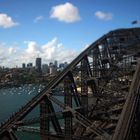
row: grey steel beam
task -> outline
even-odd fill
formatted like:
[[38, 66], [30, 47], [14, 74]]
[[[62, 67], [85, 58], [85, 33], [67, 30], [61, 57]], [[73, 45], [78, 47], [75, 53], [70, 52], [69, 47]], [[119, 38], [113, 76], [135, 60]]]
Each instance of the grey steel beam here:
[[44, 97], [42, 101], [40, 103], [40, 134], [41, 140], [47, 140], [48, 138], [46, 134], [45, 135], [46, 131], [49, 132], [50, 130], [50, 118], [45, 117], [48, 113], [49, 115], [49, 106], [47, 97]]
[[[67, 107], [68, 106], [72, 107], [72, 99], [71, 86], [71, 82], [69, 77], [67, 75], [64, 79], [64, 95], [65, 93], [64, 98], [64, 103]], [[65, 126], [65, 130], [64, 128], [65, 134], [65, 139], [67, 140], [71, 140], [72, 138], [72, 114], [68, 112], [64, 115]]]
[[140, 99], [140, 95], [139, 95], [140, 93], [138, 92], [140, 87], [140, 60], [139, 63], [137, 66], [137, 68], [134, 76], [133, 79], [130, 89], [130, 90], [125, 103], [123, 109], [123, 110], [120, 117], [119, 121], [115, 130], [115, 132], [113, 136], [112, 140], [125, 140], [128, 134], [129, 130], [131, 127], [133, 120], [133, 118], [135, 114], [137, 104], [139, 99]]

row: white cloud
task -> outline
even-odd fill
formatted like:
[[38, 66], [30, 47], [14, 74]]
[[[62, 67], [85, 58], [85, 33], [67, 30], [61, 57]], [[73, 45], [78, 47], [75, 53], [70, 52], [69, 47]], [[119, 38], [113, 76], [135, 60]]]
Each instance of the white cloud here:
[[17, 50], [15, 49], [17, 48], [11, 47], [8, 49], [9, 54], [12, 54], [16, 53]]
[[113, 16], [111, 13], [106, 13], [101, 11], [97, 11], [96, 13], [95, 11], [95, 16], [100, 19], [103, 20], [107, 20], [105, 21], [110, 20], [114, 17]]
[[27, 43], [27, 47], [26, 51], [28, 54], [32, 54], [36, 52], [37, 50], [37, 43], [34, 41], [30, 41]]
[[59, 60], [57, 61], [62, 62], [66, 61], [69, 62], [73, 60], [77, 55], [77, 52], [74, 50], [65, 48], [62, 43], [59, 43], [57, 38], [56, 37], [46, 43], [42, 44], [44, 45], [39, 45], [37, 42], [33, 41], [26, 41], [24, 42], [26, 46], [27, 47], [23, 48], [17, 47], [17, 44], [10, 45], [10, 47], [7, 46], [9, 45], [2, 43], [0, 43], [0, 66], [6, 66], [10, 67], [21, 66], [23, 62], [24, 63], [27, 63], [32, 62], [34, 65], [35, 61], [35, 58], [39, 56], [40, 57], [42, 58], [43, 62], [43, 63], [47, 63], [52, 62], [55, 60]]
[[47, 63], [47, 61], [51, 61], [58, 60], [60, 62], [66, 61], [69, 62], [73, 59], [74, 59], [74, 58], [77, 54], [77, 52], [71, 49], [66, 49], [63, 45], [62, 43], [58, 43], [58, 39], [56, 37], [54, 38], [50, 41], [46, 43], [47, 44], [41, 46], [42, 50], [42, 54], [41, 52], [42, 58], [46, 58], [44, 59]]
[[7, 58], [9, 54], [7, 53], [8, 51], [7, 47], [6, 49], [6, 44], [4, 43], [0, 43], [0, 66], [4, 66], [3, 65], [7, 60]]
[[58, 19], [56, 20], [62, 21], [68, 23], [76, 22], [76, 21], [80, 20], [79, 11], [78, 13], [78, 8], [71, 4], [71, 3], [68, 2], [64, 4], [57, 5], [53, 7], [52, 8], [50, 17], [53, 18]]
[[50, 60], [53, 59], [53, 55], [54, 55], [56, 50], [57, 50], [58, 47], [57, 42], [57, 38], [55, 38], [53, 39], [44, 45], [43, 44], [42, 49], [43, 53], [42, 54], [45, 58], [46, 59]]
[[39, 56], [41, 52], [40, 50], [40, 46], [38, 46], [38, 44], [34, 41], [28, 41], [27, 46], [27, 48], [25, 50], [25, 54], [24, 57], [25, 55], [27, 60], [29, 60], [27, 59], [32, 60]]
[[42, 16], [37, 16], [34, 20], [35, 24], [36, 23], [44, 19], [44, 17]]
[[0, 27], [5, 28], [9, 28], [19, 25], [19, 23], [15, 22], [14, 22], [12, 18], [6, 14], [2, 13], [0, 13]]

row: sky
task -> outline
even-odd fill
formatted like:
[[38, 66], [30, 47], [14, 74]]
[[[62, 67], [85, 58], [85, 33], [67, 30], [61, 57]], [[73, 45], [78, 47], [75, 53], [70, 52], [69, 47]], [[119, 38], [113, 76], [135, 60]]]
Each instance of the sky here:
[[[64, 0], [0, 0], [0, 66], [11, 67], [21, 67], [23, 63], [35, 63], [35, 58], [41, 56], [43, 63], [48, 63], [52, 61], [57, 60], [60, 62], [71, 61], [81, 52], [92, 43], [105, 34], [112, 30], [120, 28], [140, 27], [140, 0], [68, 0], [70, 1]], [[135, 20], [138, 20], [138, 24], [132, 25], [131, 22]]]

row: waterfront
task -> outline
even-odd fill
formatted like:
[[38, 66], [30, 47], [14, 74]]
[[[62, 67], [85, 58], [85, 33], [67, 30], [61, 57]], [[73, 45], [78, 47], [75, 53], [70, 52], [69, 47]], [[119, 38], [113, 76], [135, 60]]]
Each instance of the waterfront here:
[[[6, 121], [12, 114], [20, 109], [20, 107], [24, 105], [38, 93], [42, 90], [44, 86], [39, 84], [37, 85], [31, 84], [29, 85], [24, 85], [20, 87], [6, 88], [4, 88], [0, 89], [0, 123]], [[17, 137], [21, 139], [19, 140], [26, 140], [28, 137], [28, 140], [39, 140], [39, 135], [37, 134], [33, 134], [25, 132], [16, 132]], [[24, 118], [26, 119], [27, 118], [39, 117], [39, 108], [38, 106], [29, 114], [31, 115], [26, 115], [28, 116]], [[63, 96], [57, 96], [58, 99], [63, 100]], [[59, 110], [59, 108], [54, 104], [56, 110]], [[61, 125], [63, 125], [63, 121], [61, 119]], [[62, 95], [61, 93], [60, 95]], [[52, 127], [51, 128], [52, 130]]]
[[[2, 122], [6, 120], [8, 118], [16, 111], [22, 106], [26, 104], [29, 100], [39, 92], [43, 87], [42, 85], [25, 85], [21, 87], [6, 88], [2, 89], [0, 89], [0, 122]], [[36, 134], [30, 134], [29, 136], [29, 133], [18, 132], [17, 134], [19, 138], [20, 137], [21, 140], [26, 140], [28, 137], [28, 140], [38, 140], [39, 138], [40, 137]], [[36, 114], [37, 110], [38, 109], [36, 109], [33, 114], [31, 115]]]
[[0, 122], [4, 121], [6, 119], [16, 111], [22, 106], [26, 104], [29, 100], [39, 92], [42, 87], [41, 85], [25, 85], [21, 87], [8, 88], [0, 89]]

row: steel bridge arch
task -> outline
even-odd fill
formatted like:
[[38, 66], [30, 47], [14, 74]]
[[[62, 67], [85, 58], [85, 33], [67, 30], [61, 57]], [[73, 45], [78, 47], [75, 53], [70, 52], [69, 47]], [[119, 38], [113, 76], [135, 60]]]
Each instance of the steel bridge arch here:
[[[29, 101], [26, 105], [21, 108], [11, 117], [4, 123], [1, 124], [0, 129], [0, 137], [2, 140], [7, 139], [17, 139], [14, 132], [26, 122], [24, 119], [36, 106], [40, 104], [40, 119], [39, 117], [40, 128], [39, 132], [42, 140], [50, 139], [55, 137], [57, 139], [86, 139], [90, 135], [91, 139], [121, 140], [130, 139], [139, 139], [139, 135], [137, 134], [135, 129], [139, 129], [139, 126], [135, 126], [137, 121], [138, 121], [136, 112], [139, 112], [139, 100], [140, 72], [140, 65], [138, 61], [140, 54], [140, 28], [133, 28], [131, 29], [120, 29], [112, 31], [106, 34], [92, 44], [86, 49], [77, 57], [59, 74], [38, 94]], [[62, 102], [53, 96], [53, 91], [61, 82], [65, 93], [64, 98], [64, 102]], [[65, 127], [62, 131], [61, 125], [58, 120], [57, 115], [54, 109], [52, 102], [59, 106], [62, 110], [61, 113], [65, 121]], [[76, 75], [80, 77], [80, 94], [77, 90], [77, 84], [75, 79]], [[50, 120], [52, 123], [56, 133], [53, 135], [50, 131], [49, 124]], [[89, 89], [91, 90], [92, 96], [94, 99], [94, 103], [90, 104], [89, 101]], [[76, 105], [73, 109], [72, 96], [73, 96]], [[79, 127], [74, 129], [73, 123]], [[133, 124], [135, 128], [130, 128]], [[50, 115], [52, 117], [47, 117]], [[84, 134], [83, 136], [82, 131]]]

